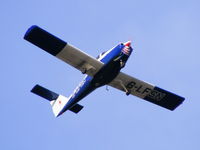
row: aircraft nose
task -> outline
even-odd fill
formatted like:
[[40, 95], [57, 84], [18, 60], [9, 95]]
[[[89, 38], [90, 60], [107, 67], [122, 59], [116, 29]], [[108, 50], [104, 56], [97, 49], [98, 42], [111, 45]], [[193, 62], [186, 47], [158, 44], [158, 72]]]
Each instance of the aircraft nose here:
[[124, 43], [124, 45], [130, 47], [131, 45], [131, 41], [127, 41], [129, 42]]

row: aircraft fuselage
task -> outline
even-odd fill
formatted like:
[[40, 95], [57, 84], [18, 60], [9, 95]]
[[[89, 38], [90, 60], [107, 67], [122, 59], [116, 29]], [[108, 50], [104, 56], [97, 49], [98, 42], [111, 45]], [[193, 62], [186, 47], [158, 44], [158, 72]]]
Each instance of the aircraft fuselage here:
[[104, 63], [103, 67], [92, 77], [88, 75], [85, 76], [83, 80], [69, 97], [69, 101], [62, 110], [59, 115], [60, 115], [72, 107], [78, 102], [86, 96], [97, 88], [107, 84], [113, 80], [124, 66], [130, 55], [132, 50], [131, 46], [130, 49], [130, 54], [128, 55], [124, 53], [123, 52], [123, 48], [125, 48], [125, 46], [124, 44], [120, 44], [106, 52], [101, 56], [97, 59], [100, 61]]
[[33, 24], [27, 31], [24, 36], [24, 39], [30, 42], [45, 51], [68, 64], [82, 72], [83, 74], [87, 74], [74, 91], [69, 97], [65, 97], [37, 84], [32, 88], [31, 92], [42, 97], [50, 102], [55, 117], [57, 117], [67, 110], [69, 110], [75, 113], [77, 113], [84, 107], [78, 103], [79, 101], [97, 88], [102, 87], [100, 86], [108, 85], [121, 91], [128, 95], [130, 94], [170, 110], [174, 110], [183, 102], [185, 98], [151, 84], [144, 81], [138, 79], [120, 71], [125, 65], [128, 59], [132, 52], [131, 42], [122, 43], [107, 51], [100, 54], [96, 59], [86, 53], [62, 40], [41, 28]]

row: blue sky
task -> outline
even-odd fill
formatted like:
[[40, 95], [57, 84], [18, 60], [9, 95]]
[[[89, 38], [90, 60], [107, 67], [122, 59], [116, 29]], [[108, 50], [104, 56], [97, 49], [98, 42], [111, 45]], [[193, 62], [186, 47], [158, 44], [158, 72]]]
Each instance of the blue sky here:
[[[154, 0], [150, 1], [144, 0], [123, 0], [113, 1], [71, 0], [67, 1], [63, 0], [54, 1], [44, 0], [20, 0], [16, 1], [6, 0], [0, 0], [0, 14], [1, 22], [0, 26], [1, 40], [0, 46], [1, 56], [0, 62], [1, 68], [0, 88], [1, 92], [1, 104], [0, 143], [1, 149], [10, 150], [20, 149], [25, 150], [45, 149], [52, 150], [59, 149], [88, 150], [93, 149], [97, 150], [146, 149], [153, 150], [157, 149], [168, 150], [187, 149], [199, 150], [200, 128], [199, 116], [200, 112], [199, 90], [200, 42], [200, 2], [196, 0]], [[127, 96], [122, 92], [110, 87], [108, 93], [105, 87], [100, 88], [80, 102], [85, 108], [77, 115], [67, 112], [59, 118], [55, 118], [47, 101], [30, 93], [30, 89], [36, 84], [40, 84], [61, 94], [69, 96], [73, 90], [83, 77], [82, 73], [41, 50], [23, 39], [24, 34], [31, 25], [37, 25], [81, 49], [92, 56], [96, 56], [101, 52], [109, 49], [120, 42], [132, 40], [134, 49], [132, 55], [123, 71], [133, 76], [151, 83], [185, 97], [185, 102], [173, 112], [164, 109], [133, 96]]]

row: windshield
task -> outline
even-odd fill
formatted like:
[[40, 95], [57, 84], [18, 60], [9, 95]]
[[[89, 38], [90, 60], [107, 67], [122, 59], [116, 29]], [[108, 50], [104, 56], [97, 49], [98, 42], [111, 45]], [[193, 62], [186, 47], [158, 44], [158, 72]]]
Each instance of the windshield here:
[[101, 53], [95, 58], [99, 59], [102, 55], [106, 53], [106, 51], [105, 51]]

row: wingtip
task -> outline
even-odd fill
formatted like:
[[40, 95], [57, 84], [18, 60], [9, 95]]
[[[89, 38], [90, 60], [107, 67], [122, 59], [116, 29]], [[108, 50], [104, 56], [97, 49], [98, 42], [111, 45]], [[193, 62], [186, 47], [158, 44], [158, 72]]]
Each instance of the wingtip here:
[[29, 39], [29, 36], [31, 32], [37, 28], [40, 28], [36, 25], [31, 25], [33, 26], [29, 27], [24, 36], [24, 39], [27, 40]]
[[33, 25], [27, 30], [24, 36], [24, 39], [37, 46], [47, 52], [55, 56], [64, 48], [67, 43], [64, 41], [53, 35], [45, 30], [41, 28], [36, 25]]

